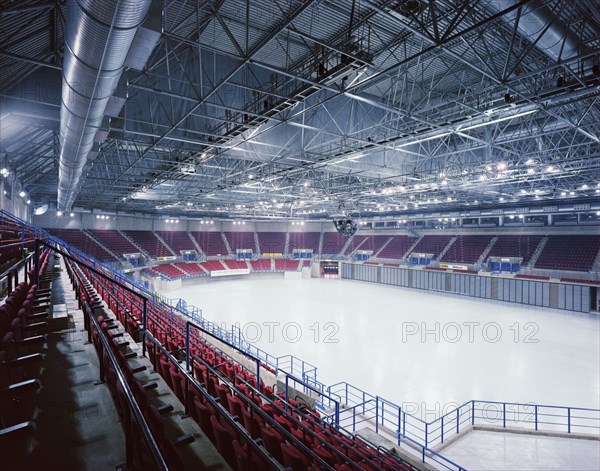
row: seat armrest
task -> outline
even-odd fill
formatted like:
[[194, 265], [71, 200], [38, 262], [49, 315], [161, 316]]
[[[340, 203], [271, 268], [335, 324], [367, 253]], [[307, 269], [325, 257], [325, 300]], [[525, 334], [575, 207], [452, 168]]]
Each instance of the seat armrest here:
[[22, 356], [12, 360], [5, 361], [6, 366], [10, 368], [11, 367], [18, 367], [22, 366], [39, 361], [43, 360], [43, 355], [40, 353], [33, 354]]
[[142, 385], [142, 386], [145, 391], [152, 390], [158, 388], [158, 383], [156, 382], [150, 382]]
[[8, 440], [22, 440], [34, 434], [36, 429], [35, 422], [31, 421], [27, 421], [29, 422], [24, 422], [8, 427], [0, 429], [0, 443]]
[[41, 388], [41, 383], [36, 379], [32, 379], [16, 383], [10, 384], [9, 386], [2, 389], [0, 389], [0, 397], [7, 396], [19, 395], [31, 391], [36, 391]]
[[174, 441], [175, 446], [178, 448], [189, 444], [195, 441], [195, 439], [193, 435], [190, 434], [186, 434], [179, 437], [175, 440]]
[[174, 409], [173, 405], [169, 404], [163, 404], [157, 408], [158, 412], [162, 415], [172, 412]]
[[46, 322], [36, 322], [38, 323], [27, 324], [21, 327], [24, 330], [43, 329], [47, 329], [48, 327], [48, 323]]
[[36, 335], [38, 336], [34, 336], [19, 340], [16, 340], [15, 343], [18, 346], [25, 346], [31, 344], [33, 344], [42, 343], [46, 341], [46, 339], [44, 335]]

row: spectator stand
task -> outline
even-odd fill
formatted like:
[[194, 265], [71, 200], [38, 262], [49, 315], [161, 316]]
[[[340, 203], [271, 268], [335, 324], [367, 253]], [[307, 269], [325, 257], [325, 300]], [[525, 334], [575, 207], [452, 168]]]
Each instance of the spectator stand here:
[[249, 260], [253, 259], [254, 254], [252, 249], [236, 249], [236, 260]]
[[359, 262], [368, 260], [373, 254], [373, 250], [358, 250], [354, 252], [353, 256], [352, 256], [355, 261]]
[[146, 265], [146, 259], [141, 253], [137, 252], [135, 253], [124, 253], [123, 256], [127, 263], [134, 267], [142, 267]]
[[292, 258], [297, 259], [309, 260], [313, 258], [314, 254], [313, 249], [293, 249], [292, 254]]
[[183, 262], [193, 262], [198, 260], [198, 254], [196, 250], [180, 250], [181, 258]]
[[523, 261], [523, 257], [507, 257], [493, 256], [488, 258], [487, 266], [489, 271], [496, 274], [505, 273], [516, 273], [520, 271]]
[[409, 258], [409, 265], [414, 266], [427, 266], [431, 264], [434, 254], [432, 253], [412, 253]]

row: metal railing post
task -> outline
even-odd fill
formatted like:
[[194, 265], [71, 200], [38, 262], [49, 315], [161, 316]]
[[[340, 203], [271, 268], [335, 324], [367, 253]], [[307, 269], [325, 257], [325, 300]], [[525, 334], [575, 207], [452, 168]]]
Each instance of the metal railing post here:
[[535, 417], [535, 430], [538, 431], [538, 408], [537, 403], [534, 407]]
[[441, 443], [444, 443], [444, 416], [442, 416], [441, 419]]
[[35, 246], [35, 250], [34, 261], [35, 271], [34, 275], [35, 283], [38, 287], [39, 290], [39, 274], [40, 262], [39, 258], [40, 252], [40, 243], [39, 239], [36, 239]]
[[399, 446], [401, 442], [400, 438], [402, 419], [402, 409], [400, 405], [398, 408], [398, 420], [397, 424], [398, 428], [398, 432], [397, 436], [398, 440], [398, 444]]
[[567, 419], [568, 417], [568, 432], [570, 435], [571, 431], [571, 407], [567, 408], [568, 414]]
[[506, 403], [503, 403], [503, 428], [506, 428]]
[[143, 322], [142, 343], [142, 353], [144, 357], [146, 353], [146, 339], [147, 317], [147, 300], [144, 296], [143, 299]]
[[376, 407], [375, 416], [375, 432], [378, 433], [379, 429], [379, 396], [376, 396], [376, 404], [375, 409]]
[[457, 408], [457, 415], [456, 419], [457, 423], [456, 427], [456, 431], [457, 435], [459, 433], [460, 419], [460, 408]]
[[187, 322], [186, 323], [186, 341], [185, 339], [186, 345], [186, 369], [189, 373], [190, 371], [190, 325], [189, 321]]
[[285, 406], [285, 411], [288, 412], [288, 397], [289, 381], [289, 377], [290, 376], [286, 375], [285, 388], [285, 403], [284, 408]]
[[[260, 384], [260, 361], [257, 357], [256, 362], [256, 389], [259, 391], [261, 391]], [[286, 383], [286, 404], [287, 402], [287, 381]]]

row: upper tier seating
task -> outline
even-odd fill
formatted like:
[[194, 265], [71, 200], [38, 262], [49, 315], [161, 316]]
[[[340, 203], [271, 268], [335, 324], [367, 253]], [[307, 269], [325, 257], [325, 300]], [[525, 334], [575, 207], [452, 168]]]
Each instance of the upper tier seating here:
[[355, 235], [351, 240], [349, 244], [344, 252], [344, 255], [350, 255], [356, 250], [362, 250], [361, 244], [362, 245], [364, 241], [365, 241], [370, 237], [366, 235]]
[[0, 239], [29, 238], [34, 237], [36, 232], [34, 228], [28, 226], [20, 223], [11, 218], [0, 215]]
[[192, 235], [200, 246], [203, 252], [208, 256], [215, 256], [219, 255], [224, 256], [228, 254], [225, 244], [220, 231], [207, 231], [205, 232], [191, 232]]
[[121, 258], [125, 253], [140, 253], [139, 249], [136, 247], [116, 230], [106, 230], [92, 229], [88, 231], [101, 243]]
[[168, 256], [172, 256], [171, 252], [167, 248], [155, 235], [152, 231], [124, 231], [128, 237], [129, 237], [153, 258]]
[[234, 255], [238, 249], [251, 249], [255, 254], [257, 251], [253, 232], [224, 232], [232, 252]]
[[451, 262], [459, 262], [472, 264], [476, 262], [492, 239], [492, 235], [459, 235], [446, 252], [440, 261]]
[[283, 254], [285, 250], [285, 246], [286, 232], [257, 232], [261, 253], [264, 254]]
[[354, 250], [365, 251], [371, 251], [375, 255], [388, 240], [392, 236], [386, 235], [368, 235], [366, 236], [355, 236], [353, 240], [347, 249], [345, 253], [349, 256]]
[[185, 250], [191, 250], [195, 251], [197, 250], [187, 232], [183, 231], [157, 231], [157, 233], [176, 254], [180, 256], [180, 251]]
[[379, 254], [378, 258], [396, 259], [400, 259], [404, 257], [411, 246], [415, 243], [416, 239], [415, 237], [403, 235], [395, 235], [392, 239]]
[[437, 257], [440, 253], [448, 244], [452, 237], [451, 235], [425, 235], [419, 242], [415, 247], [412, 252], [415, 253], [432, 253], [434, 257]]
[[114, 257], [85, 234], [85, 233], [78, 229], [49, 229], [50, 233], [60, 238], [69, 244], [100, 261], [114, 260]]
[[535, 268], [576, 271], [586, 272], [590, 271], [597, 256], [600, 249], [600, 237], [596, 235], [554, 235], [549, 237], [547, 242], [535, 265]]
[[312, 249], [315, 254], [319, 251], [320, 236], [320, 232], [289, 232], [289, 253], [291, 254], [294, 249]]
[[322, 251], [320, 252], [324, 255], [339, 255], [349, 238], [342, 236], [336, 232], [324, 232], [323, 237]]
[[497, 240], [486, 257], [486, 262], [491, 257], [519, 257], [523, 259], [523, 263], [528, 263], [543, 237], [540, 235], [500, 235]]

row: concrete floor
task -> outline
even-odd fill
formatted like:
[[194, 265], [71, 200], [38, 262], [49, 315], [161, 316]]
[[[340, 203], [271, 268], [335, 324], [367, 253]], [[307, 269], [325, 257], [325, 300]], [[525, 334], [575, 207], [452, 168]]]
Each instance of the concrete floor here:
[[473, 431], [458, 440], [443, 450], [443, 455], [471, 471], [476, 470], [539, 470], [597, 471], [600, 467], [600, 442], [596, 440], [570, 439], [499, 432], [479, 431]]
[[86, 344], [87, 335], [83, 328], [83, 314], [78, 308], [66, 274], [63, 270], [53, 284], [65, 286], [67, 290], [62, 294], [60, 289], [54, 290], [53, 301], [66, 304], [70, 322], [68, 329], [49, 334], [40, 380], [43, 386], [38, 395], [36, 419], [37, 430], [30, 459], [21, 469], [67, 470], [107, 470], [125, 462], [125, 437], [110, 392], [104, 384], [93, 385], [98, 378], [98, 360], [93, 344]]

